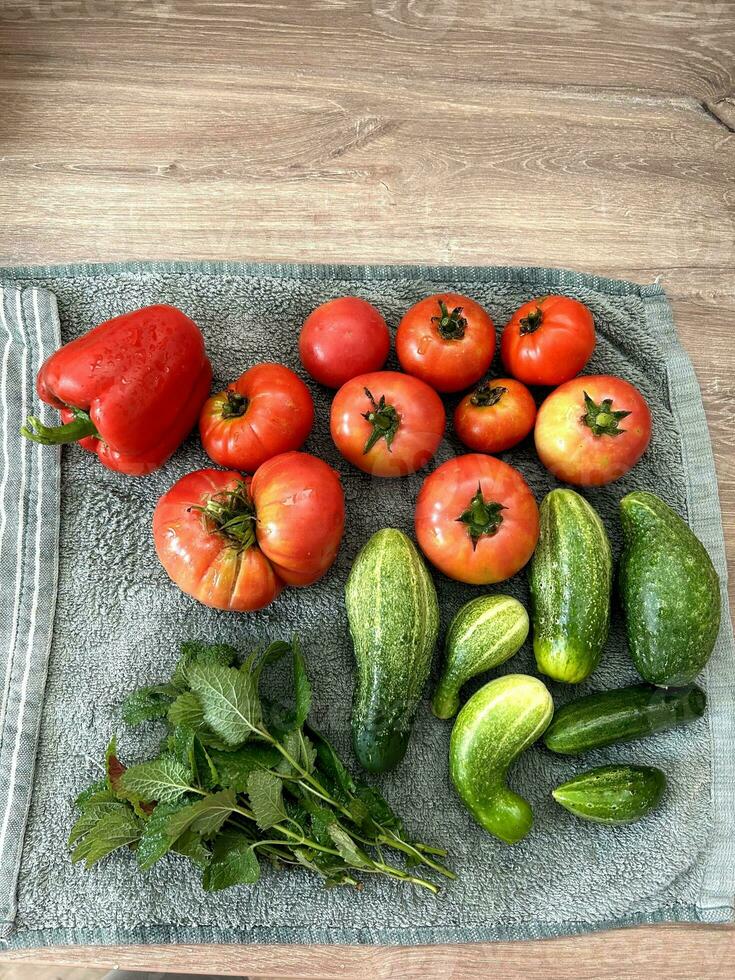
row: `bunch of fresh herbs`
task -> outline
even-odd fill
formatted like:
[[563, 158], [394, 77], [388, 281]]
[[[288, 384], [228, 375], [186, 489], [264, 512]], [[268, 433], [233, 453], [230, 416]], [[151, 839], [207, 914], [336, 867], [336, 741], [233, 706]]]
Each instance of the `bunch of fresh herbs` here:
[[[213, 890], [258, 882], [264, 858], [276, 867], [297, 866], [319, 875], [326, 885], [360, 885], [358, 874], [380, 874], [437, 892], [438, 885], [417, 873], [431, 871], [451, 878], [455, 876], [437, 860], [447, 852], [407, 839], [400, 820], [375, 788], [353, 779], [327, 740], [306, 724], [311, 704], [311, 689], [298, 643], [277, 642], [252, 654], [239, 666], [237, 652], [229, 646], [185, 643], [170, 682], [133, 691], [124, 704], [123, 717], [132, 726], [157, 717], [166, 720], [168, 732], [158, 757], [126, 768], [117, 757], [114, 738], [106, 753], [105, 778], [89, 787], [75, 801], [80, 814], [68, 838], [74, 861], [84, 861], [88, 868], [122, 846], [134, 849], [140, 869], [147, 870], [171, 851], [185, 856], [201, 868], [204, 889]], [[293, 705], [287, 710], [260, 697], [262, 671], [290, 652], [293, 665]], [[391, 863], [390, 852], [399, 852], [400, 864]]]

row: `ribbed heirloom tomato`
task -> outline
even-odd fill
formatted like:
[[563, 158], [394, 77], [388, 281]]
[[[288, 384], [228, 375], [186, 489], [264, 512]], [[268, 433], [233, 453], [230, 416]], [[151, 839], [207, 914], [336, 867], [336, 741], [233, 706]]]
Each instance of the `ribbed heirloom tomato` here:
[[365, 472], [382, 477], [405, 476], [424, 466], [434, 455], [440, 443], [446, 422], [443, 404], [435, 391], [418, 379], [398, 372], [385, 371], [361, 375], [347, 382], [336, 394], [331, 407], [331, 434], [337, 448], [348, 461]]
[[290, 452], [272, 458], [261, 466], [252, 478], [238, 472], [202, 469], [183, 477], [158, 501], [153, 518], [154, 541], [158, 557], [172, 580], [185, 592], [206, 605], [231, 611], [254, 611], [271, 603], [285, 585], [308, 586], [323, 576], [336, 558], [344, 528], [344, 497], [338, 474], [322, 460], [304, 453]]
[[461, 400], [455, 411], [454, 427], [459, 439], [470, 449], [491, 454], [505, 451], [515, 445], [527, 436], [533, 428], [536, 415], [536, 406], [532, 395], [524, 385], [513, 379], [501, 378], [485, 382]]
[[199, 420], [200, 436], [205, 450], [213, 461], [223, 466], [253, 472], [264, 462], [275, 455], [300, 448], [308, 436], [313, 423], [314, 409], [312, 397], [307, 387], [294, 372], [281, 364], [263, 363], [250, 368], [225, 390], [210, 397], [204, 405]]
[[506, 371], [519, 380], [530, 385], [558, 385], [576, 376], [584, 367], [594, 351], [596, 339], [592, 313], [585, 305], [569, 297], [553, 295], [533, 300], [522, 305], [513, 315], [503, 331], [501, 338], [501, 357]]
[[622, 379], [611, 376], [581, 376], [562, 385], [549, 395], [539, 409], [534, 434], [537, 452], [543, 464], [559, 479], [576, 485], [593, 486], [610, 483], [627, 473], [640, 458], [647, 447], [651, 437], [651, 415], [645, 399], [632, 385]]
[[493, 321], [484, 309], [472, 299], [455, 293], [443, 293], [431, 296], [417, 303], [406, 312], [399, 325], [396, 336], [396, 351], [403, 370], [419, 378], [440, 392], [454, 392], [468, 387], [478, 381], [488, 369], [493, 357], [496, 341]]
[[299, 352], [304, 367], [315, 380], [328, 387], [337, 388], [353, 377], [383, 368], [390, 349], [390, 335], [384, 319], [376, 308], [362, 298], [348, 296], [331, 300], [315, 309], [304, 322], [299, 339]]
[[418, 497], [415, 516], [415, 525], [418, 543], [426, 556], [438, 569], [451, 578], [473, 585], [487, 585], [510, 578], [528, 562], [537, 544], [539, 533], [539, 513], [533, 494], [519, 472], [504, 462], [488, 455], [470, 454], [449, 459], [426, 478]]

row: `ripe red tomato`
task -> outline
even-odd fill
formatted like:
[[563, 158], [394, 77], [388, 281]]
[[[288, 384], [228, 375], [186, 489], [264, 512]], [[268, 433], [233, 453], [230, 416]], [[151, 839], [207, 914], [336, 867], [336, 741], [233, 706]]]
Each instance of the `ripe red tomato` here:
[[500, 378], [483, 383], [471, 393], [465, 396], [456, 408], [454, 419], [454, 426], [458, 437], [468, 448], [481, 452], [493, 454], [509, 449], [526, 437], [533, 427], [536, 415], [536, 406], [532, 395], [524, 385], [513, 379]]
[[308, 454], [292, 452], [273, 458], [260, 467], [252, 479], [237, 472], [203, 469], [184, 476], [158, 501], [153, 518], [154, 542], [159, 559], [170, 577], [183, 591], [210, 607], [234, 611], [253, 611], [265, 607], [277, 597], [284, 585], [306, 586], [323, 576], [336, 557], [344, 527], [344, 498], [338, 475], [326, 463]]
[[506, 370], [525, 384], [555, 386], [574, 378], [584, 367], [595, 349], [595, 331], [592, 313], [585, 305], [569, 297], [551, 295], [527, 302], [515, 312], [504, 329], [501, 338], [501, 357]]
[[312, 426], [314, 414], [313, 400], [307, 386], [290, 370], [281, 364], [263, 363], [251, 368], [225, 390], [209, 398], [202, 408], [199, 425], [203, 447], [212, 460], [222, 466], [253, 472], [264, 462], [275, 455], [300, 448], [308, 436]]
[[492, 319], [480, 305], [471, 299], [455, 293], [443, 293], [428, 297], [409, 309], [400, 322], [396, 336], [396, 350], [402, 368], [441, 392], [454, 392], [468, 387], [478, 381], [490, 366], [495, 348], [495, 329]]
[[528, 562], [537, 544], [539, 533], [539, 513], [533, 494], [519, 472], [504, 462], [488, 455], [470, 454], [449, 459], [425, 479], [416, 505], [415, 524], [418, 543], [429, 560], [445, 574], [454, 579], [474, 585], [487, 585], [510, 578]]
[[337, 388], [357, 375], [381, 369], [385, 363], [390, 349], [390, 335], [384, 319], [370, 303], [358, 297], [342, 297], [330, 301], [316, 308], [304, 322], [299, 339], [299, 353], [305, 369], [318, 382], [329, 387]]
[[364, 374], [347, 382], [336, 394], [331, 408], [331, 434], [336, 446], [345, 458], [364, 472], [383, 477], [405, 476], [424, 466], [434, 456], [443, 435], [446, 421], [444, 407], [436, 392], [415, 377], [389, 371]]
[[633, 467], [648, 446], [651, 434], [651, 416], [646, 401], [632, 385], [620, 378], [609, 376], [583, 376], [572, 380], [553, 391], [540, 406], [535, 427], [535, 444], [541, 462], [560, 480], [582, 486], [604, 485], [618, 479]]

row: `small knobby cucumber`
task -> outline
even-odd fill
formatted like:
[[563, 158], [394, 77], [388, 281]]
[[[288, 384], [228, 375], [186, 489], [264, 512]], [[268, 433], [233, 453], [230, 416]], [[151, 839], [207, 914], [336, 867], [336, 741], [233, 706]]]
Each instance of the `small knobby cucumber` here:
[[580, 682], [590, 675], [598, 663], [608, 635], [612, 578], [612, 558], [610, 544], [604, 527], [597, 513], [585, 499], [571, 489], [555, 489], [546, 496], [540, 507], [540, 539], [529, 569], [532, 606], [533, 644], [538, 670], [555, 680], [568, 683]]
[[526, 611], [520, 602], [513, 597], [501, 595], [480, 596], [465, 604], [457, 613], [450, 624], [445, 641], [445, 661], [442, 674], [432, 702], [432, 710], [437, 717], [444, 719], [454, 717], [459, 707], [459, 691], [468, 680], [505, 662], [518, 651], [528, 636], [529, 620]]
[[415, 714], [429, 673], [439, 625], [439, 611], [435, 587], [423, 561], [410, 539], [400, 530], [383, 529], [372, 536], [355, 559], [346, 586], [346, 609], [355, 652], [357, 673], [352, 722], [354, 748], [360, 762], [368, 771], [381, 772], [396, 766], [405, 754]]
[[620, 564], [620, 590], [630, 652], [637, 669], [646, 681], [665, 687], [689, 684], [705, 665], [711, 654], [719, 631], [721, 611], [721, 596], [718, 575], [706, 550], [684, 521], [663, 501], [652, 493], [636, 491], [621, 499], [620, 506], [624, 543]]
[[527, 675], [511, 674], [493, 680], [474, 694], [459, 712], [450, 740], [450, 773], [455, 786], [464, 803], [477, 822], [489, 832], [508, 844], [516, 843], [527, 834], [534, 822], [529, 803], [506, 786], [507, 771], [512, 762], [544, 732], [553, 715], [553, 701], [544, 684], [536, 678]]
[[552, 751], [563, 754], [575, 754], [621, 742], [633, 740], [696, 720], [703, 715], [706, 704], [706, 694], [697, 686], [667, 690], [646, 683], [620, 689], [597, 692], [568, 703], [558, 710], [544, 736], [544, 744]]
[[605, 765], [579, 775], [553, 790], [552, 795], [559, 804], [578, 817], [589, 821], [612, 825], [634, 822], [651, 812], [659, 803], [666, 789], [666, 779], [662, 770], [652, 767], [629, 765]]

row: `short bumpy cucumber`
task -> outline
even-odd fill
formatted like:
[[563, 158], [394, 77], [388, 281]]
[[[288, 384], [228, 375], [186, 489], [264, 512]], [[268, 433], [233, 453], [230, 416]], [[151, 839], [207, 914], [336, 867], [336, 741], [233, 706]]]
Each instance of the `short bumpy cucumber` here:
[[546, 496], [540, 507], [540, 539], [529, 570], [532, 605], [533, 645], [539, 671], [560, 682], [577, 683], [589, 676], [597, 665], [608, 635], [612, 578], [612, 560], [610, 544], [602, 522], [593, 508], [583, 497], [570, 489], [555, 489]]
[[697, 686], [666, 690], [649, 684], [640, 684], [620, 689], [597, 692], [570, 702], [558, 710], [544, 736], [544, 744], [552, 751], [563, 754], [576, 754], [617, 743], [638, 739], [701, 718], [706, 706], [706, 694]]
[[576, 776], [552, 791], [552, 795], [559, 804], [575, 815], [585, 820], [612, 825], [634, 822], [651, 812], [659, 803], [666, 789], [666, 779], [663, 772], [657, 768], [631, 765], [605, 765]]
[[416, 710], [429, 673], [439, 625], [439, 610], [434, 584], [416, 548], [408, 537], [399, 530], [385, 529], [373, 535], [355, 559], [346, 586], [346, 609], [355, 652], [357, 672], [352, 721], [354, 748], [360, 762], [368, 771], [381, 772], [396, 766], [405, 754]]
[[468, 680], [503, 663], [518, 651], [528, 636], [529, 620], [526, 611], [520, 602], [513, 597], [501, 595], [480, 596], [465, 604], [457, 613], [450, 624], [445, 641], [445, 660], [442, 674], [432, 702], [432, 709], [437, 717], [446, 719], [455, 715], [459, 707], [459, 690]]
[[712, 562], [703, 546], [684, 521], [662, 500], [652, 493], [636, 491], [621, 499], [620, 509], [624, 539], [624, 547], [620, 563], [620, 593], [625, 616], [629, 649], [636, 668], [645, 680], [664, 687], [686, 685], [696, 677], [711, 655], [719, 630], [721, 610], [720, 583]]
[[509, 789], [506, 783], [507, 771], [512, 762], [544, 732], [553, 714], [553, 701], [544, 684], [535, 677], [511, 673], [491, 681], [472, 696], [459, 713], [450, 738], [450, 773], [458, 793], [477, 822], [489, 832], [508, 844], [516, 843], [528, 833], [533, 821], [531, 808], [527, 801]]

